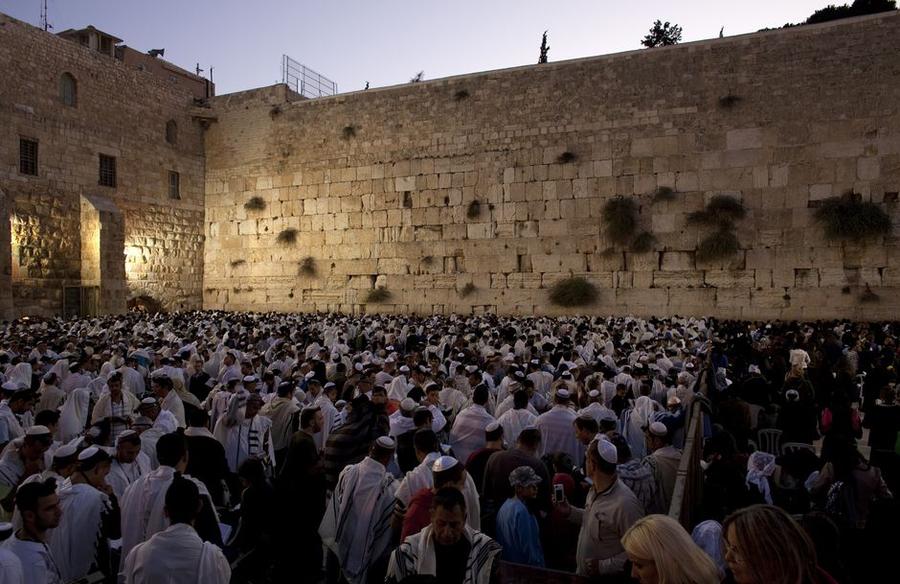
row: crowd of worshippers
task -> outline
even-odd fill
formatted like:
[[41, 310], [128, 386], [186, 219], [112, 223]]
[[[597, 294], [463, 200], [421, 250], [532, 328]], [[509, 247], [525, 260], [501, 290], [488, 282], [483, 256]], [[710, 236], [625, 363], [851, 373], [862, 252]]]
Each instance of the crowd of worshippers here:
[[[94, 577], [128, 583], [320, 582], [353, 584], [419, 582], [482, 584], [501, 581], [504, 565], [559, 570], [596, 582], [784, 584], [820, 584], [886, 581], [879, 561], [889, 560], [897, 512], [890, 489], [897, 490], [900, 408], [896, 403], [897, 325], [841, 322], [759, 324], [691, 318], [544, 318], [303, 315], [194, 312], [63, 321], [21, 319], [0, 328], [0, 514], [0, 583], [56, 584]], [[692, 533], [668, 515], [678, 479], [687, 434], [694, 415], [698, 419], [703, 481], [681, 496], [693, 498]]]

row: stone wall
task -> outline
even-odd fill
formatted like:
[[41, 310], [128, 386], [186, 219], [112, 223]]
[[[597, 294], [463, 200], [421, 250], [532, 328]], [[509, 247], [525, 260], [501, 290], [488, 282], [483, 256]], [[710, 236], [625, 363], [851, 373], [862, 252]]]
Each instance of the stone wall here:
[[[12, 242], [0, 243], [0, 254], [11, 248], [0, 260], [0, 266], [10, 264], [12, 300], [0, 300], [11, 305], [10, 314], [61, 315], [65, 287], [93, 285], [92, 275], [101, 274], [99, 308], [102, 313], [124, 311], [126, 296], [149, 295], [159, 300], [168, 309], [201, 307], [203, 244], [203, 126], [193, 119], [195, 109], [192, 95], [148, 71], [139, 71], [113, 59], [0, 14], [0, 174], [0, 189], [8, 200]], [[38, 176], [30, 176], [19, 173], [19, 137], [39, 141]], [[100, 153], [116, 157], [117, 187], [98, 186]], [[60, 94], [60, 77], [64, 72], [73, 75], [77, 83], [76, 107], [64, 106]], [[99, 235], [89, 234], [93, 220], [82, 223], [82, 196], [91, 201], [100, 222]], [[180, 200], [168, 197], [169, 170], [180, 173]], [[177, 124], [177, 140], [173, 145], [166, 141], [166, 124], [171, 119]], [[82, 250], [82, 240], [99, 240], [101, 250]], [[85, 267], [83, 257], [98, 264]]]
[[[204, 307], [238, 310], [315, 310], [545, 314], [586, 310], [556, 308], [547, 302], [547, 288], [561, 278], [579, 274], [599, 286], [598, 302], [588, 311], [599, 314], [707, 314], [743, 318], [897, 317], [900, 265], [897, 199], [900, 178], [900, 12], [600, 57], [463, 76], [298, 102], [283, 86], [214, 99], [217, 121], [206, 134], [206, 197]], [[885, 208], [895, 222], [892, 234], [866, 245], [828, 241], [812, 217], [819, 200], [851, 190]], [[728, 261], [699, 262], [695, 249], [708, 231], [686, 223], [686, 216], [720, 193], [740, 199], [749, 214], [736, 224], [741, 250]], [[604, 203], [616, 196], [631, 197], [640, 204], [640, 230], [651, 231], [657, 241], [649, 253], [612, 245], [600, 221]], [[393, 293], [388, 303], [365, 303], [366, 293], [377, 285]], [[675, 190], [673, 202], [652, 202], [659, 186]], [[278, 243], [279, 233], [297, 229], [295, 243]], [[303, 274], [298, 263], [312, 257], [316, 274]], [[252, 196], [266, 202], [263, 211], [243, 207]], [[866, 283], [880, 299], [862, 303]]]

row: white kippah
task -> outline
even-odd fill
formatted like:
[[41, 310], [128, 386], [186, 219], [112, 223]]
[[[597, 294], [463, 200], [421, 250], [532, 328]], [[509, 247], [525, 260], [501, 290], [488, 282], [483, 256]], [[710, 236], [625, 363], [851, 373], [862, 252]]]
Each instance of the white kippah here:
[[258, 378], [254, 375], [248, 375], [243, 378], [243, 383], [250, 383], [257, 382]]
[[617, 464], [618, 460], [618, 453], [616, 448], [604, 435], [597, 443], [597, 450], [603, 460], [611, 464]]
[[648, 428], [650, 433], [651, 434], [658, 437], [665, 437], [668, 433], [668, 428], [661, 422], [656, 421], [651, 423]]
[[140, 403], [142, 405], [156, 405], [157, 403], [156, 399], [152, 397], [149, 397], [142, 399]]
[[81, 451], [78, 455], [78, 460], [83, 461], [87, 460], [93, 457], [99, 453], [100, 449], [95, 446], [91, 446]]
[[75, 446], [70, 444], [66, 444], [59, 447], [53, 454], [53, 458], [57, 458], [61, 459], [70, 457], [76, 454], [77, 450]]
[[557, 390], [556, 395], [558, 397], [564, 399], [569, 399], [570, 395], [569, 391], [563, 388]]
[[459, 462], [458, 460], [452, 457], [448, 456], [442, 456], [433, 463], [432, 468], [432, 472], [442, 472], [450, 469], [456, 466]]
[[588, 393], [589, 397], [594, 398], [599, 396], [600, 394], [600, 392], [599, 391], [595, 389], [596, 390], [592, 390]]
[[399, 371], [402, 373], [408, 373], [410, 370], [408, 366], [404, 365], [400, 367]]
[[33, 425], [26, 430], [26, 435], [31, 436], [38, 436], [49, 435], [50, 433], [49, 429], [43, 425]]
[[408, 397], [403, 399], [400, 403], [400, 408], [404, 411], [408, 412], [412, 412], [416, 407], [416, 401]]
[[396, 447], [396, 443], [394, 439], [389, 436], [381, 436], [376, 440], [376, 444], [380, 447], [387, 449], [393, 449]]
[[125, 430], [118, 435], [116, 439], [116, 444], [120, 443], [123, 439], [130, 438], [131, 436], [135, 436], [138, 434], [133, 430]]

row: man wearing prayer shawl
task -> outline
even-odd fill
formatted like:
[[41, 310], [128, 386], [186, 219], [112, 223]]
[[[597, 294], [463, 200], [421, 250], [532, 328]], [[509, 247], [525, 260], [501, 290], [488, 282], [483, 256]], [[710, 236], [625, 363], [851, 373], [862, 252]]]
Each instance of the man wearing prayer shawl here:
[[110, 496], [113, 492], [105, 480], [110, 468], [110, 456], [103, 450], [94, 445], [78, 453], [77, 471], [70, 477], [71, 483], [62, 486], [58, 492], [62, 519], [59, 526], [51, 532], [48, 545], [64, 582], [70, 582], [83, 578], [97, 569], [103, 570], [109, 566], [108, 540], [120, 538], [120, 519], [118, 506]]
[[568, 390], [561, 388], [556, 391], [554, 407], [538, 417], [535, 426], [541, 431], [542, 439], [541, 445], [542, 449], [540, 455], [553, 454], [562, 452], [570, 456], [571, 461], [581, 461], [584, 455], [584, 447], [577, 439], [574, 429], [574, 421], [577, 417], [575, 411], [569, 407], [570, 399], [570, 394]]
[[119, 435], [116, 441], [115, 453], [112, 458], [110, 471], [106, 479], [117, 499], [121, 499], [126, 488], [141, 476], [150, 472], [151, 468], [151, 462], [149, 456], [141, 450], [141, 438], [134, 430], [127, 430]]
[[119, 580], [127, 584], [155, 584], [162, 581], [171, 584], [228, 584], [232, 575], [229, 563], [220, 549], [212, 543], [203, 541], [193, 526], [201, 506], [206, 504], [194, 482], [177, 476], [165, 491], [164, 504], [169, 526], [146, 541], [137, 545], [125, 556]]
[[[168, 523], [165, 513], [165, 495], [175, 476], [186, 468], [188, 459], [186, 439], [181, 433], [173, 432], [162, 436], [157, 443], [156, 449], [160, 467], [140, 477], [127, 487], [120, 503], [122, 519], [122, 557], [127, 557], [128, 553], [138, 544], [145, 541], [154, 534], [166, 529]], [[206, 540], [218, 544], [221, 540], [215, 508], [205, 486], [200, 481], [184, 475], [196, 484], [203, 498], [203, 504], [197, 526], [198, 532]]]
[[434, 496], [431, 514], [431, 524], [418, 533], [407, 537], [391, 555], [386, 582], [390, 584], [397, 584], [413, 576], [441, 576], [441, 581], [463, 584], [489, 584], [499, 563], [500, 546], [486, 535], [467, 526], [465, 500], [461, 492], [454, 488], [448, 487], [439, 490]]
[[181, 399], [175, 390], [172, 379], [163, 373], [159, 373], [152, 377], [152, 389], [154, 393], [160, 401], [160, 408], [173, 414], [177, 422], [179, 428], [184, 428], [186, 424], [184, 405]]
[[291, 438], [297, 430], [300, 408], [296, 403], [293, 396], [295, 385], [288, 381], [280, 384], [277, 390], [277, 396], [273, 398], [260, 409], [259, 415], [269, 418], [272, 423], [271, 431], [273, 448], [275, 455], [276, 466], [280, 467], [287, 455], [288, 449], [291, 443]]
[[314, 400], [311, 406], [320, 408], [323, 416], [323, 426], [321, 432], [316, 435], [316, 443], [320, 451], [323, 450], [326, 442], [335, 425], [338, 415], [334, 402], [337, 398], [337, 388], [333, 382], [327, 382], [322, 390]]
[[503, 428], [503, 434], [507, 443], [511, 445], [515, 444], [521, 431], [527, 427], [536, 426], [538, 416], [529, 410], [529, 405], [528, 395], [525, 390], [519, 390], [512, 394], [513, 402], [513, 408], [505, 412], [499, 417], [498, 421]]
[[488, 388], [483, 384], [475, 387], [473, 391], [473, 404], [461, 411], [457, 416], [450, 433], [450, 445], [459, 460], [466, 462], [472, 453], [484, 447], [485, 443], [485, 430], [487, 426], [495, 421], [494, 417], [488, 413], [485, 407], [488, 401]]
[[151, 468], [156, 468], [159, 464], [157, 456], [157, 443], [161, 436], [173, 432], [177, 429], [177, 422], [171, 412], [161, 410], [153, 397], [144, 398], [139, 407], [140, 416], [133, 424], [136, 428], [147, 420], [151, 421], [151, 426], [140, 433], [142, 450], [150, 459]]
[[229, 468], [232, 473], [236, 473], [242, 463], [249, 458], [256, 458], [264, 461], [268, 465], [275, 464], [275, 456], [271, 433], [272, 420], [268, 418], [257, 414], [264, 403], [262, 399], [258, 394], [251, 394], [247, 399], [242, 413], [239, 400], [233, 400], [226, 415], [219, 420], [214, 429], [214, 436], [224, 447]]
[[391, 520], [397, 483], [386, 467], [393, 457], [397, 442], [391, 438], [383, 436], [375, 441], [368, 456], [359, 463], [348, 466], [341, 472], [332, 499], [327, 507], [319, 531], [325, 546], [336, 556], [344, 577], [350, 584], [363, 584], [383, 581], [391, 535]]

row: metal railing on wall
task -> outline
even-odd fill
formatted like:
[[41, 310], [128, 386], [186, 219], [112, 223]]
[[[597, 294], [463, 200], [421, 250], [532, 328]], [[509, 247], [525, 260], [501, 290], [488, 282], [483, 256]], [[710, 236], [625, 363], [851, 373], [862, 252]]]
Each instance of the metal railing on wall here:
[[282, 82], [289, 86], [292, 90], [307, 98], [315, 98], [333, 95], [337, 93], [337, 84], [333, 81], [300, 63], [286, 55], [283, 55], [282, 64]]

